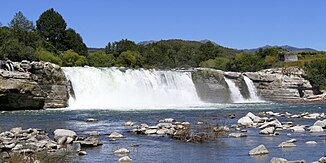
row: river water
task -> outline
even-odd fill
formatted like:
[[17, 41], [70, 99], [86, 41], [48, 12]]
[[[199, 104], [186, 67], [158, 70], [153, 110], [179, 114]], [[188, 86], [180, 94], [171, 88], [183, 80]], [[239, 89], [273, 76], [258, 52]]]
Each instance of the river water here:
[[[120, 148], [126, 148], [130, 150], [129, 156], [133, 161], [142, 163], [153, 162], [165, 163], [176, 162], [194, 163], [203, 162], [269, 162], [272, 157], [281, 157], [290, 160], [294, 160], [303, 159], [309, 162], [315, 161], [326, 154], [326, 133], [311, 133], [307, 132], [299, 133], [293, 133], [289, 131], [280, 131], [280, 135], [276, 136], [264, 136], [258, 134], [258, 129], [248, 129], [247, 138], [232, 138], [222, 137], [210, 142], [198, 144], [192, 143], [187, 143], [165, 137], [148, 136], [138, 135], [128, 132], [129, 128], [124, 127], [123, 124], [128, 121], [134, 121], [136, 124], [145, 123], [152, 125], [156, 124], [159, 119], [166, 118], [174, 118], [179, 121], [188, 121], [194, 123], [201, 121], [213, 124], [221, 124], [229, 126], [236, 123], [238, 118], [243, 116], [250, 111], [257, 115], [260, 111], [287, 112], [293, 113], [308, 112], [315, 112], [319, 113], [326, 112], [326, 104], [321, 104], [317, 105], [262, 103], [257, 104], [223, 104], [200, 108], [168, 108], [151, 110], [151, 108], [147, 108], [134, 110], [132, 108], [121, 111], [116, 110], [104, 109], [99, 110], [93, 109], [85, 109], [81, 110], [67, 109], [28, 111], [0, 112], [0, 128], [2, 131], [9, 130], [13, 127], [34, 128], [40, 128], [49, 133], [50, 137], [53, 137], [52, 133], [55, 129], [60, 128], [70, 129], [76, 131], [78, 135], [86, 135], [92, 131], [96, 131], [105, 134], [99, 137], [104, 144], [99, 147], [82, 149], [89, 153], [85, 156], [77, 156], [75, 162], [116, 162], [121, 156], [114, 155], [113, 151]], [[263, 143], [271, 153], [264, 156], [256, 157], [248, 155], [248, 151]], [[311, 126], [316, 120], [292, 119], [287, 119], [284, 117], [276, 117], [282, 122], [291, 121], [297, 124], [307, 125]], [[281, 142], [293, 138], [297, 139], [296, 147], [285, 149], [281, 149], [277, 147]], [[115, 141], [110, 141], [106, 136], [112, 132], [119, 132], [125, 135], [125, 138]], [[94, 118], [100, 121], [92, 123], [85, 122], [86, 118]], [[316, 141], [318, 145], [308, 145], [304, 143], [311, 140]], [[228, 119], [228, 114], [235, 114], [237, 119]]]

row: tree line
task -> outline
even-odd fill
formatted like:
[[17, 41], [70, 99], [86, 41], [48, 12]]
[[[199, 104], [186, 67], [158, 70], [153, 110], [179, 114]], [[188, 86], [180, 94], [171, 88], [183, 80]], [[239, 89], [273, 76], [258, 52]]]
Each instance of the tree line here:
[[244, 72], [249, 71], [257, 71], [268, 68], [279, 67], [298, 66], [306, 69], [307, 73], [307, 77], [311, 82], [316, 90], [322, 89], [326, 89], [326, 72], [324, 71], [326, 60], [326, 52], [302, 52], [298, 53], [300, 61], [287, 63], [280, 61], [279, 54], [288, 51], [281, 48], [274, 48], [260, 49], [254, 52], [247, 52], [220, 46], [210, 41], [190, 41], [177, 39], [137, 43], [131, 40], [125, 39], [119, 41], [109, 42], [104, 48], [87, 48], [80, 34], [71, 28], [67, 28], [67, 24], [62, 15], [52, 8], [42, 13], [37, 21], [35, 26], [33, 21], [28, 20], [21, 12], [16, 13], [13, 19], [9, 22], [8, 26], [3, 26], [0, 22], [0, 60], [4, 60], [9, 59], [13, 61], [29, 60], [34, 61], [48, 61], [63, 66], [82, 66], [86, 65], [98, 67], [108, 67], [112, 66], [138, 68], [158, 68], [162, 69], [171, 68], [179, 68], [202, 67], [213, 68], [228, 71]]

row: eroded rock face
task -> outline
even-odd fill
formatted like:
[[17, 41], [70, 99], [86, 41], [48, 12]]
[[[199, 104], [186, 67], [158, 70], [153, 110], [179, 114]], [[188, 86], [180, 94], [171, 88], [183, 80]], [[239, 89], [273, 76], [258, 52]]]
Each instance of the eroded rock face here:
[[15, 71], [8, 71], [0, 68], [0, 108], [4, 110], [32, 109], [53, 108], [58, 108], [67, 107], [68, 97], [69, 99], [68, 90], [68, 82], [63, 71], [60, 66], [47, 62], [32, 62], [30, 63], [25, 61], [23, 62], [14, 62], [14, 67]]
[[271, 101], [292, 101], [300, 100], [313, 97], [312, 87], [309, 81], [304, 78], [305, 74], [304, 70], [300, 68], [294, 67], [284, 68], [267, 69], [256, 72], [246, 72], [242, 73], [230, 72], [224, 72], [220, 70], [209, 69], [205, 68], [198, 68], [192, 73], [192, 77], [197, 90], [198, 95], [203, 101], [214, 102], [230, 102], [230, 93], [227, 85], [224, 79], [224, 77], [234, 80], [242, 95], [245, 99], [249, 98], [249, 93], [248, 88], [246, 84], [243, 79], [243, 76], [246, 76], [252, 80], [258, 92], [258, 95], [263, 99]]
[[314, 95], [313, 94], [312, 87], [309, 81], [304, 79], [305, 71], [302, 69], [294, 67], [286, 68], [269, 69], [263, 70], [256, 72], [247, 72], [243, 74], [248, 77], [254, 82], [259, 92], [260, 96], [268, 100], [275, 100], [280, 101], [295, 100]]
[[192, 78], [196, 88], [198, 96], [204, 101], [207, 102], [217, 103], [224, 102], [231, 102], [230, 99], [230, 93], [227, 85], [224, 79], [224, 72], [219, 70], [201, 68], [199, 69], [198, 69], [192, 73]]

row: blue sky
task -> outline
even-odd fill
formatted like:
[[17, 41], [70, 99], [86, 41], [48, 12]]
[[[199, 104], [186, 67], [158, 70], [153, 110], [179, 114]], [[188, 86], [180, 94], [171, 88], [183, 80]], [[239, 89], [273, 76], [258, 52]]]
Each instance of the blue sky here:
[[90, 47], [104, 47], [108, 42], [116, 41], [125, 38], [133, 40], [137, 42], [149, 40], [174, 39], [199, 40], [208, 39], [224, 46], [240, 49], [249, 48], [254, 48], [266, 45], [290, 45], [300, 47], [309, 47], [321, 50], [326, 50], [326, 0], [315, 0], [311, 1], [305, 0], [118, 0], [115, 1], [107, 0], [9, 0], [1, 3], [0, 10], [0, 22], [5, 25], [11, 20], [16, 12], [21, 11], [29, 19], [35, 22], [41, 13], [49, 8], [53, 8], [63, 16], [69, 27], [73, 28], [82, 35], [85, 43]]

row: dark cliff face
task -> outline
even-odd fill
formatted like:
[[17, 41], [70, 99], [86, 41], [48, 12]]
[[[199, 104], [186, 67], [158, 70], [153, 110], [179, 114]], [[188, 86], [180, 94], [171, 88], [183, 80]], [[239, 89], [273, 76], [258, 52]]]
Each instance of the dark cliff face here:
[[230, 99], [230, 93], [227, 85], [224, 79], [224, 75], [222, 71], [215, 70], [209, 69], [201, 69], [203, 70], [196, 71], [192, 73], [192, 78], [196, 88], [198, 96], [199, 96], [202, 101], [212, 103], [224, 103], [231, 102]]
[[46, 62], [34, 62], [30, 63], [26, 61], [21, 63], [13, 63], [15, 71], [8, 71], [0, 68], [0, 110], [10, 110], [31, 109], [54, 108], [61, 108], [69, 106], [67, 103], [69, 98], [67, 80], [64, 73], [60, 67], [54, 64]]

